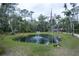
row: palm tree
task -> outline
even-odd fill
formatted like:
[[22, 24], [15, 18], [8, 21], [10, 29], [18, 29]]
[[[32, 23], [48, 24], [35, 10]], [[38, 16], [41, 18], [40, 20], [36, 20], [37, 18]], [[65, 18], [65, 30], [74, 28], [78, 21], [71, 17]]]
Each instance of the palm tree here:
[[[72, 11], [68, 10], [67, 5], [65, 2], [64, 5], [65, 11], [63, 11], [64, 15], [68, 18], [70, 23], [70, 27], [72, 28], [72, 23], [70, 17], [71, 19], [70, 15], [71, 17], [71, 12]], [[67, 32], [69, 31], [68, 29]]]
[[67, 4], [65, 2], [64, 5], [65, 10], [67, 10]]
[[73, 6], [71, 7], [74, 7], [78, 4], [76, 3], [71, 3], [69, 4]]
[[72, 35], [74, 35], [74, 22], [73, 24], [74, 18], [73, 17], [75, 17], [75, 6], [78, 4], [74, 3], [70, 3], [71, 6], [72, 4], [73, 9], [72, 10], [72, 20], [73, 18], [72, 25]]

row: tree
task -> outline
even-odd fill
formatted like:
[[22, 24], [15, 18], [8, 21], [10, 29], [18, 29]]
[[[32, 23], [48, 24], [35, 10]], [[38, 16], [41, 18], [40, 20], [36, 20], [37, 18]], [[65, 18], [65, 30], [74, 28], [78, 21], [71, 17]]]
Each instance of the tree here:
[[[13, 32], [11, 33], [20, 32], [33, 32], [37, 29], [35, 29], [37, 25], [35, 23], [37, 22], [33, 20], [32, 16], [34, 12], [32, 11], [26, 10], [28, 9], [24, 9], [20, 10], [22, 9], [15, 7], [19, 4], [15, 3], [1, 3], [0, 10], [0, 33], [1, 31], [4, 32]], [[31, 22], [27, 21], [27, 18], [25, 17], [29, 17], [32, 21]]]
[[59, 26], [64, 29], [62, 30], [66, 32], [71, 32], [71, 28], [72, 29], [70, 25], [70, 21], [68, 17], [63, 17], [65, 18], [61, 18], [60, 22], [59, 20]]
[[48, 30], [48, 24], [45, 20], [47, 19], [47, 17], [41, 14], [40, 14], [38, 18], [39, 22], [37, 26], [37, 30], [39, 31], [43, 31], [44, 32]]
[[28, 14], [31, 19], [32, 22], [33, 18], [32, 16], [34, 12], [32, 11], [30, 11], [29, 14]]
[[73, 6], [71, 7], [74, 7], [78, 4], [76, 3], [71, 3], [69, 4]]
[[59, 15], [56, 16], [57, 22], [57, 27], [58, 31], [57, 29], [57, 34], [58, 36], [59, 28], [59, 23], [61, 16]]
[[21, 10], [20, 9], [20, 13], [23, 18], [26, 18], [28, 15], [29, 11], [25, 9]]
[[64, 5], [65, 10], [67, 10], [67, 4], [65, 2]]
[[[75, 16], [75, 9], [74, 9], [76, 5], [76, 3], [70, 3], [72, 6], [73, 7], [72, 12], [72, 19], [74, 20], [73, 16], [74, 18]], [[72, 20], [72, 32], [73, 30], [72, 35], [74, 34], [74, 24]]]
[[0, 12], [0, 18], [2, 27], [2, 31], [5, 32], [10, 30], [8, 21], [9, 21], [10, 18], [9, 17], [11, 14], [12, 13], [14, 12], [16, 3], [1, 3]]
[[[67, 27], [67, 31], [68, 32], [70, 31], [68, 29], [71, 28], [72, 28], [72, 23], [70, 15], [71, 17], [71, 9], [70, 11], [67, 7], [67, 4], [65, 2], [64, 5], [65, 11], [63, 11], [64, 15], [66, 16], [68, 20], [67, 21], [69, 20], [68, 24], [70, 25]], [[65, 7], [65, 5], [66, 5], [66, 6]]]

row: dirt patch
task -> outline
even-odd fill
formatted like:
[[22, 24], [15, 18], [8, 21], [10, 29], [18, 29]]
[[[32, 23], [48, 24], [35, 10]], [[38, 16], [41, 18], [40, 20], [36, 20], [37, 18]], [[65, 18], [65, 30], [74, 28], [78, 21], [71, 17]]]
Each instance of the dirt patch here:
[[8, 48], [6, 49], [6, 53], [2, 55], [5, 56], [26, 56], [30, 54], [30, 49], [28, 48], [23, 47], [25, 46], [17, 46], [19, 47]]
[[74, 54], [73, 50], [61, 47], [57, 47], [59, 48], [55, 48], [54, 51], [54, 55], [61, 56], [70, 56], [74, 55]]

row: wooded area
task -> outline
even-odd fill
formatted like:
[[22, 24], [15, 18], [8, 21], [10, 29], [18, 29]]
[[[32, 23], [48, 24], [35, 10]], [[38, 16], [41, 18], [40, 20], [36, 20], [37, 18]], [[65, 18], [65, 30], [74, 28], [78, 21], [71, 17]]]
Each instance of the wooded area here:
[[[79, 21], [78, 16], [79, 10], [79, 6], [77, 6], [77, 3], [70, 3], [71, 6], [72, 4], [72, 9], [68, 9], [67, 6], [68, 6], [65, 2], [63, 6], [63, 7], [65, 10], [61, 12], [64, 13], [64, 17], [65, 15], [64, 19], [62, 16], [54, 14], [56, 15], [51, 19], [51, 14], [50, 16], [50, 17], [49, 17], [45, 15], [40, 14], [37, 19], [37, 20], [32, 17], [34, 13], [34, 11], [30, 11], [27, 9], [22, 9], [22, 10], [16, 6], [20, 4], [16, 3], [1, 3], [0, 8], [0, 33], [3, 33], [10, 32], [14, 33], [19, 32], [17, 33], [26, 32], [37, 32], [35, 31], [46, 32], [51, 31], [51, 26], [55, 27], [53, 28], [57, 28], [62, 29], [60, 28], [64, 29], [62, 31], [67, 32], [71, 32], [75, 33], [73, 32], [79, 33]], [[49, 13], [50, 15], [50, 12]], [[75, 18], [76, 17], [78, 18]]]

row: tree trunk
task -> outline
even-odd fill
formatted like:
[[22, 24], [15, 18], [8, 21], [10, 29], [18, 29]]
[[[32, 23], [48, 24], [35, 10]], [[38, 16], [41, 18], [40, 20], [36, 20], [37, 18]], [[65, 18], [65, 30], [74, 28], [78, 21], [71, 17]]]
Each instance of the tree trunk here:
[[73, 29], [72, 32], [72, 37], [74, 34], [74, 24], [72, 24]]

